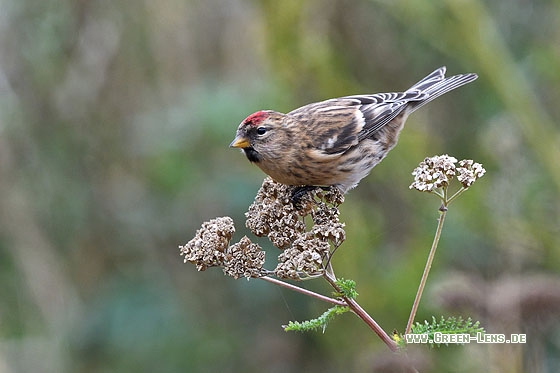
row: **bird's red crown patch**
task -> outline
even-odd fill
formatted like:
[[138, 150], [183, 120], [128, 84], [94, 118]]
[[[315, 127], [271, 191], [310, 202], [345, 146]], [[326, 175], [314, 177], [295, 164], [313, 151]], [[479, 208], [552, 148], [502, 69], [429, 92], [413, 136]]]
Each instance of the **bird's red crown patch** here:
[[269, 114], [265, 111], [261, 110], [261, 111], [256, 112], [248, 116], [243, 122], [248, 125], [259, 125], [268, 115]]

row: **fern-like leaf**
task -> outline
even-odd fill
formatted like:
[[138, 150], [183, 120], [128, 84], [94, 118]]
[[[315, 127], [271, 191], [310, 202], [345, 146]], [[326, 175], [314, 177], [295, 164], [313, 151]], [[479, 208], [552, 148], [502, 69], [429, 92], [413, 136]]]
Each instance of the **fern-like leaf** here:
[[356, 290], [356, 284], [354, 280], [346, 279], [341, 279], [336, 279], [335, 283], [339, 289], [341, 293], [335, 293], [334, 296], [339, 297], [344, 297], [352, 299], [355, 299], [358, 295], [357, 291]]
[[297, 331], [301, 332], [317, 330], [318, 329], [322, 329], [323, 334], [328, 324], [328, 323], [338, 315], [345, 313], [349, 311], [349, 307], [343, 306], [334, 306], [326, 311], [320, 316], [317, 318], [301, 322], [297, 321], [290, 321], [287, 325], [283, 325], [283, 329], [286, 331]]
[[[418, 341], [422, 340], [423, 342], [428, 344], [432, 347], [436, 346], [440, 347], [441, 343], [435, 342], [435, 333], [448, 334], [466, 334], [473, 336], [480, 332], [484, 334], [484, 328], [480, 326], [480, 321], [473, 322], [471, 318], [464, 319], [461, 317], [448, 317], [446, 320], [442, 315], [439, 320], [433, 315], [431, 323], [426, 320], [422, 323], [416, 322], [413, 326], [408, 338], [411, 338], [410, 334], [419, 335], [424, 335], [424, 339], [415, 338], [414, 340]], [[393, 339], [400, 347], [404, 347], [407, 342], [407, 337], [394, 332]]]

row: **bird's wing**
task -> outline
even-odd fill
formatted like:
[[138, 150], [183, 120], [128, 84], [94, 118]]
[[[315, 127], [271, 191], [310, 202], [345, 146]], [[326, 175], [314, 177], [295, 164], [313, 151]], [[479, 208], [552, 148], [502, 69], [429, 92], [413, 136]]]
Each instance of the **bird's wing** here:
[[407, 103], [411, 101], [422, 100], [426, 98], [422, 92], [415, 90], [405, 92], [383, 93], [368, 95], [357, 95], [328, 100], [299, 108], [286, 115], [294, 119], [294, 125], [305, 126], [307, 133], [311, 134], [308, 145], [313, 148], [325, 154], [333, 154], [342, 153], [377, 131], [401, 113]]
[[366, 123], [359, 134], [358, 139], [360, 141], [371, 136], [396, 117], [403, 111], [409, 102], [426, 100], [427, 95], [419, 90], [409, 90], [405, 92], [380, 93], [372, 95], [356, 96], [349, 96], [355, 99], [359, 99], [361, 103], [359, 110], [362, 112]]
[[338, 154], [344, 152], [351, 147], [358, 144], [358, 135], [365, 125], [365, 119], [360, 109], [359, 100], [346, 99], [335, 99], [307, 105], [297, 109], [287, 114], [291, 121], [292, 125], [305, 128], [305, 135], [308, 139], [302, 139], [302, 144], [305, 144], [305, 149], [325, 155]]
[[307, 105], [288, 113], [287, 117], [292, 118], [291, 124], [305, 126], [306, 132], [310, 134], [307, 146], [323, 154], [338, 154], [344, 152], [364, 139], [369, 138], [400, 114], [407, 115], [436, 98], [477, 78], [477, 74], [460, 74], [445, 79], [445, 66], [437, 69], [403, 92], [382, 93], [341, 97]]

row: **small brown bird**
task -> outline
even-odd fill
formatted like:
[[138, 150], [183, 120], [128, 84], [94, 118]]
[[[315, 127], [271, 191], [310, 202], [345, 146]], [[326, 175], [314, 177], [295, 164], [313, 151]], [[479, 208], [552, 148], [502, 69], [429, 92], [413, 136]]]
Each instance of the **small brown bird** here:
[[241, 148], [250, 162], [254, 163], [277, 182], [288, 185], [303, 186], [336, 186], [344, 193], [353, 188], [379, 163], [396, 144], [400, 133], [409, 114], [438, 97], [452, 90], [475, 80], [478, 76], [473, 73], [445, 77], [445, 67], [440, 67], [404, 92], [383, 93], [342, 97], [306, 105], [285, 114], [269, 110], [259, 111], [248, 116], [239, 126], [230, 147]]

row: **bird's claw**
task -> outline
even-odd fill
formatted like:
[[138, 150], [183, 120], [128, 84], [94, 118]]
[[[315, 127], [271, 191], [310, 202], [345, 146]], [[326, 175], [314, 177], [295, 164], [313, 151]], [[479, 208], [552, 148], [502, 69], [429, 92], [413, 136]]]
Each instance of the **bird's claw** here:
[[319, 186], [305, 185], [303, 186], [297, 186], [292, 190], [290, 198], [291, 203], [298, 209], [302, 207], [301, 203], [303, 198], [310, 192], [314, 191], [319, 188], [326, 191], [330, 190], [330, 187], [326, 186]]

